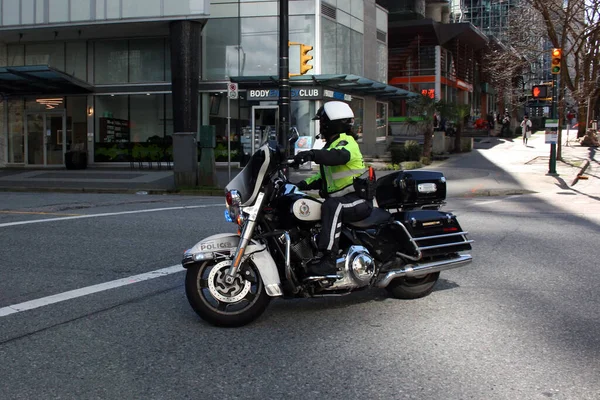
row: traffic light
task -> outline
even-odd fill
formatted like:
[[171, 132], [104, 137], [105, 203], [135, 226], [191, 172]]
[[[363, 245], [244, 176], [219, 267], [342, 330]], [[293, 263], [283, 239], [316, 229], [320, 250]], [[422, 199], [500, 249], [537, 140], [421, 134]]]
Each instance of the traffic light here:
[[548, 86], [542, 85], [538, 85], [540, 86], [533, 86], [532, 91], [532, 97], [535, 99], [544, 99], [548, 97]]
[[553, 48], [552, 50], [551, 65], [551, 74], [556, 75], [560, 74], [561, 68], [562, 50], [559, 48]]
[[309, 71], [313, 69], [312, 65], [308, 64], [309, 61], [313, 60], [313, 56], [307, 53], [313, 50], [313, 46], [302, 44], [300, 46], [300, 74], [302, 75], [306, 74]]

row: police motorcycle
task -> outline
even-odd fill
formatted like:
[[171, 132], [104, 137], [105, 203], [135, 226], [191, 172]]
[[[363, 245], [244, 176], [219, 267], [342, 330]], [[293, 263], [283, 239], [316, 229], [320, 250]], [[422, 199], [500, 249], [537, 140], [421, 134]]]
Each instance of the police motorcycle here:
[[[250, 323], [262, 314], [273, 297], [303, 298], [347, 295], [355, 291], [373, 287], [386, 289], [391, 296], [400, 299], [413, 299], [427, 296], [432, 292], [441, 271], [466, 265], [472, 261], [471, 242], [452, 213], [440, 211], [446, 196], [446, 179], [442, 173], [422, 170], [396, 171], [377, 180], [371, 168], [354, 182], [356, 190], [375, 202], [372, 213], [364, 220], [345, 224], [342, 229], [336, 275], [308, 276], [307, 265], [317, 253], [317, 236], [320, 230], [321, 200], [301, 191], [285, 177], [289, 167], [297, 168], [273, 142], [267, 142], [258, 149], [241, 172], [225, 188], [225, 219], [238, 225], [238, 234], [224, 233], [207, 237], [185, 252], [182, 263], [186, 270], [185, 285], [186, 296], [192, 308], [202, 319], [216, 326], [237, 327]], [[294, 133], [289, 142], [294, 143], [299, 137]]]

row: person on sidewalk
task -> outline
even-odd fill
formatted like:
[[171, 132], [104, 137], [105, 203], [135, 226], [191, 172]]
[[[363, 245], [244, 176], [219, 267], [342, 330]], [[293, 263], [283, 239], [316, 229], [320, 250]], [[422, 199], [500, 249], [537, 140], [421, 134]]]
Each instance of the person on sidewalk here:
[[504, 137], [511, 137], [510, 130], [510, 124], [511, 118], [509, 113], [508, 110], [506, 110], [502, 119], [502, 132], [501, 136]]
[[520, 124], [523, 136], [523, 142], [526, 146], [527, 145], [528, 139], [531, 137], [532, 123], [528, 118], [528, 114], [524, 114], [523, 120]]

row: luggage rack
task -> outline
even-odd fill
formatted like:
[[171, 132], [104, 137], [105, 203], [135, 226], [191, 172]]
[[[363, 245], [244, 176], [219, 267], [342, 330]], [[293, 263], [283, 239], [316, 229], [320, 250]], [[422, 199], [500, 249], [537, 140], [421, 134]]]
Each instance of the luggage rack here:
[[[400, 225], [409, 238], [414, 247], [416, 256], [412, 256], [404, 253], [397, 253], [399, 255], [414, 261], [422, 259], [424, 255], [427, 256], [426, 252], [433, 250], [444, 249], [448, 249], [460, 246], [468, 245], [470, 250], [470, 244], [474, 242], [474, 240], [470, 240], [465, 236], [469, 233], [465, 231], [455, 232], [445, 234], [421, 237], [413, 237], [405, 226], [400, 221], [394, 221], [395, 225]], [[461, 240], [427, 245], [425, 243], [421, 244], [418, 242], [431, 241], [438, 241], [450, 238], [460, 238]], [[468, 249], [458, 249], [454, 251], [463, 251]]]

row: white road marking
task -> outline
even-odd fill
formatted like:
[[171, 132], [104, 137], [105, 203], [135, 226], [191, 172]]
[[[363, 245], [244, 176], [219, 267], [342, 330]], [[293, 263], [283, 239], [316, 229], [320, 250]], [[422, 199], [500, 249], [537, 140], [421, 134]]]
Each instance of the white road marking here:
[[133, 276], [91, 286], [74, 290], [29, 301], [0, 308], [0, 317], [4, 317], [13, 314], [38, 308], [92, 294], [132, 284], [181, 272], [185, 270], [181, 265], [175, 265], [169, 267]]
[[109, 213], [92, 214], [86, 215], [68, 216], [56, 218], [39, 219], [37, 220], [19, 221], [0, 224], [0, 228], [14, 226], [30, 224], [51, 222], [67, 220], [113, 216], [131, 214], [152, 212], [169, 211], [174, 210], [189, 209], [213, 207], [219, 206], [224, 207], [224, 204], [206, 204], [208, 205], [186, 206], [174, 207], [151, 209], [128, 211]]

